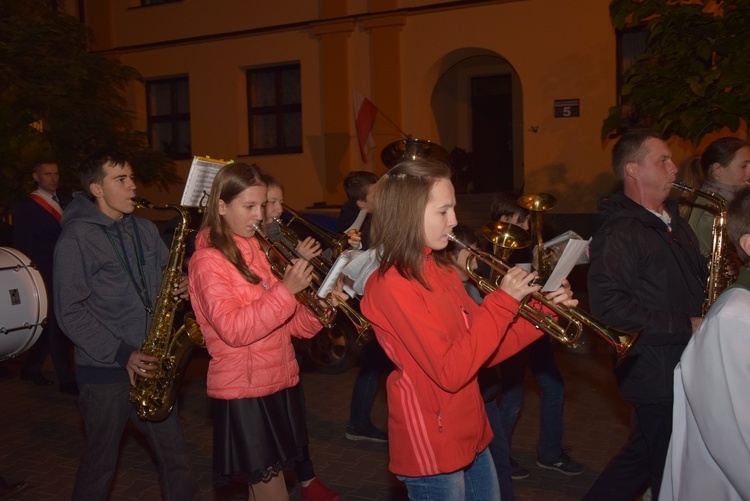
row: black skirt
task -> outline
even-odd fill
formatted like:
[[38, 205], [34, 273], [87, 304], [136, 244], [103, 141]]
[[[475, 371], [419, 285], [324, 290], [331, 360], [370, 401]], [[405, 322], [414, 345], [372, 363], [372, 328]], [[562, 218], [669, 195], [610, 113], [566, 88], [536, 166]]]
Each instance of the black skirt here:
[[302, 455], [301, 449], [309, 443], [299, 385], [264, 397], [227, 400], [213, 399], [214, 421], [213, 465], [215, 479], [226, 478], [236, 474], [245, 475], [249, 483], [268, 482], [282, 471], [294, 466], [295, 461], [300, 460]]

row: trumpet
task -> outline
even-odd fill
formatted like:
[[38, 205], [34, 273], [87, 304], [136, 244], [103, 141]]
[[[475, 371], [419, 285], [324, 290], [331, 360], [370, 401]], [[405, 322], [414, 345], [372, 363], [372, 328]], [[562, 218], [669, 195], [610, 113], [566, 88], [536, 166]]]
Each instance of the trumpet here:
[[[533, 323], [537, 328], [569, 347], [577, 346], [585, 325], [602, 338], [616, 350], [618, 365], [636, 341], [641, 332], [626, 332], [604, 325], [578, 308], [557, 304], [547, 298], [540, 292], [533, 292], [520, 302], [518, 315]], [[470, 256], [466, 264], [466, 272], [483, 292], [490, 293], [497, 289], [501, 280], [511, 267], [490, 253], [472, 248], [451, 234], [447, 234], [449, 239], [468, 251]], [[494, 231], [505, 233], [501, 239], [498, 235], [497, 241], [503, 241], [513, 249], [515, 239], [524, 240], [530, 238], [525, 230], [508, 223], [494, 223]], [[475, 272], [471, 266], [471, 258], [483, 263], [498, 277], [494, 280], [487, 279]], [[530, 298], [551, 311], [553, 316], [529, 303]]]
[[[297, 299], [315, 315], [324, 327], [329, 328], [333, 327], [336, 315], [339, 310], [350, 320], [357, 330], [358, 334], [357, 343], [361, 345], [365, 344], [372, 339], [371, 323], [346, 301], [338, 300], [338, 307], [334, 305], [331, 291], [324, 291], [321, 295], [319, 289], [323, 282], [328, 271], [323, 272], [314, 265], [311, 286], [296, 294]], [[258, 225], [253, 225], [267, 257], [271, 265], [272, 271], [279, 280], [283, 279], [285, 267], [291, 264], [296, 255], [295, 251], [280, 241], [272, 241]]]
[[298, 221], [314, 234], [315, 238], [325, 244], [332, 251], [331, 260], [324, 258], [320, 258], [329, 268], [334, 260], [344, 251], [348, 244], [348, 234], [339, 235], [331, 232], [298, 213], [287, 205], [282, 204], [284, 210], [293, 217], [285, 224], [277, 218], [273, 218], [279, 223], [282, 233], [287, 239], [292, 242], [300, 241], [297, 235], [291, 228], [291, 222]]
[[[274, 222], [278, 225], [281, 235], [289, 242], [296, 246], [301, 240], [297, 233], [291, 228], [291, 223], [298, 221], [310, 231], [315, 238], [323, 242], [331, 251], [331, 257], [329, 258], [322, 254], [309, 260], [315, 271], [319, 275], [318, 279], [321, 283], [332, 267], [335, 260], [348, 245], [348, 235], [339, 235], [329, 231], [293, 210], [288, 205], [283, 204], [284, 211], [292, 216], [288, 223], [285, 223], [278, 218], [273, 218]], [[342, 311], [352, 323], [358, 332], [357, 344], [363, 345], [372, 340], [374, 335], [370, 326], [370, 322], [358, 312], [356, 307], [347, 301], [341, 308]], [[354, 297], [350, 299], [354, 304], [358, 304], [359, 299]], [[296, 255], [296, 251], [291, 251]]]

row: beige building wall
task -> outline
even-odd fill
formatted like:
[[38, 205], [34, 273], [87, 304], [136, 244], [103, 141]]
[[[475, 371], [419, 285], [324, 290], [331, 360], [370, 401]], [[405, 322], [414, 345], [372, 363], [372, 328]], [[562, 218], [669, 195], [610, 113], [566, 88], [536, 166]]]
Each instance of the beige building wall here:
[[[378, 159], [381, 148], [401, 135], [385, 116], [412, 136], [470, 149], [468, 127], [470, 110], [462, 90], [448, 97], [434, 94], [440, 78], [467, 57], [484, 56], [514, 73], [515, 184], [528, 192], [547, 191], [561, 199], [557, 212], [594, 212], [597, 195], [614, 187], [608, 159], [609, 147], [600, 141], [600, 126], [615, 98], [615, 36], [608, 14], [608, 2], [597, 0], [530, 0], [471, 2], [467, 3], [407, 0], [286, 0], [278, 3], [265, 0], [191, 0], [140, 8], [138, 0], [88, 0], [86, 16], [95, 32], [95, 49], [117, 56], [148, 79], [188, 74], [190, 83], [192, 152], [197, 155], [256, 162], [285, 183], [287, 200], [298, 209], [316, 202], [339, 203], [345, 199], [340, 183], [350, 170], [386, 171]], [[249, 156], [244, 70], [250, 67], [295, 62], [301, 63], [302, 89], [303, 154]], [[359, 155], [351, 101], [352, 86], [374, 102], [382, 111], [375, 124], [376, 147], [364, 165]], [[140, 83], [127, 91], [139, 129], [146, 130], [145, 87]], [[554, 99], [580, 99], [580, 118], [553, 118]], [[177, 185], [167, 194], [144, 191], [154, 199], [177, 202], [183, 188]], [[180, 174], [186, 178], [189, 160], [178, 162]], [[476, 67], [459, 75], [482, 74]], [[439, 110], [449, 101], [452, 111]]]

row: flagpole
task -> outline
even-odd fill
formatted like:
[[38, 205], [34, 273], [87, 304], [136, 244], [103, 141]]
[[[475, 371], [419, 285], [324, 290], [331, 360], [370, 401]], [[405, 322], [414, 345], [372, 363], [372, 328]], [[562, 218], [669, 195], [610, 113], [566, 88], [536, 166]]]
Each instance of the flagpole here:
[[404, 136], [404, 138], [409, 138], [412, 137], [408, 134], [407, 134], [393, 121], [384, 113], [383, 114], [382, 110], [378, 109], [378, 114], [383, 116], [386, 120]]

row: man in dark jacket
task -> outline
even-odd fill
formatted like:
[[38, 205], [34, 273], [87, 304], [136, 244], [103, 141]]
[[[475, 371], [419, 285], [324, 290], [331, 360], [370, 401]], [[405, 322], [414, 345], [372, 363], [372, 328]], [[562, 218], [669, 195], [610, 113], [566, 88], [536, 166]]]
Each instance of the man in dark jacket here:
[[47, 355], [50, 354], [58, 377], [61, 392], [77, 395], [78, 390], [70, 359], [70, 343], [58, 326], [53, 307], [53, 260], [54, 248], [61, 231], [61, 221], [63, 210], [70, 199], [58, 192], [59, 170], [57, 163], [50, 159], [40, 159], [33, 164], [32, 175], [37, 184], [37, 189], [19, 201], [14, 210], [13, 246], [30, 258], [42, 275], [47, 293], [49, 306], [46, 325], [39, 339], [29, 352], [21, 373], [21, 379], [29, 380], [40, 386], [53, 384], [42, 373], [42, 368]]
[[707, 275], [707, 262], [700, 254], [697, 239], [687, 222], [680, 218], [676, 202], [668, 199], [678, 169], [673, 162], [668, 145], [653, 132], [638, 132], [624, 135], [613, 148], [612, 157], [613, 170], [623, 184], [624, 193], [601, 196], [599, 203], [601, 225], [591, 243], [591, 264], [588, 279], [591, 310], [596, 317], [613, 327], [629, 331], [643, 331], [636, 345], [616, 370], [616, 375], [623, 397], [632, 404], [632, 430], [627, 442], [606, 467], [587, 494], [584, 500], [631, 500], [650, 483], [655, 500], [658, 494], [671, 432], [674, 369], [685, 347], [699, 324]]

